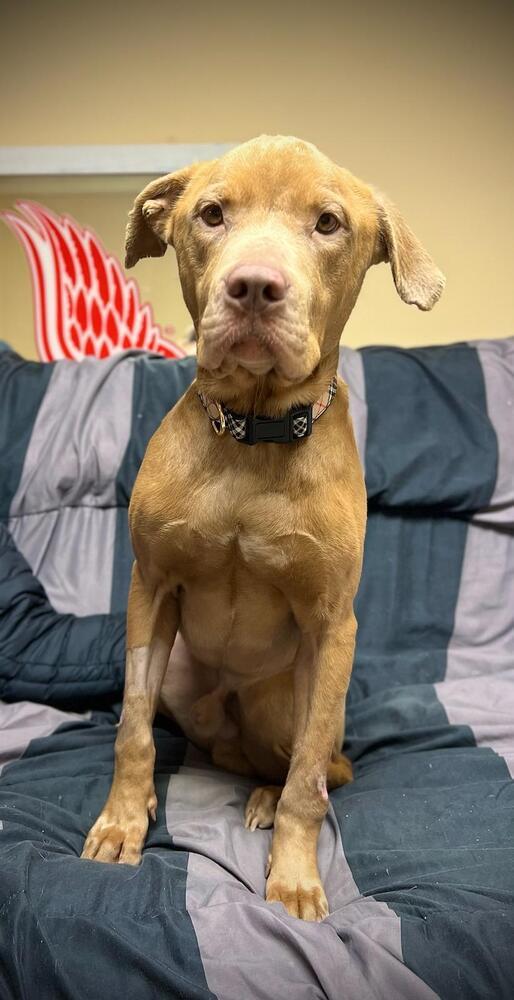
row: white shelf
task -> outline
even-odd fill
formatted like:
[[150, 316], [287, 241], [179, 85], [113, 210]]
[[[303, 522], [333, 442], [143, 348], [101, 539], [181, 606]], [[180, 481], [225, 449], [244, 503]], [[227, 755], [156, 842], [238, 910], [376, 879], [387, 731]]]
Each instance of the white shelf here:
[[0, 176], [18, 177], [22, 176], [135, 175], [161, 174], [171, 172], [198, 160], [206, 160], [218, 157], [233, 147], [232, 143], [222, 144], [166, 144], [144, 145], [20, 146], [0, 146]]

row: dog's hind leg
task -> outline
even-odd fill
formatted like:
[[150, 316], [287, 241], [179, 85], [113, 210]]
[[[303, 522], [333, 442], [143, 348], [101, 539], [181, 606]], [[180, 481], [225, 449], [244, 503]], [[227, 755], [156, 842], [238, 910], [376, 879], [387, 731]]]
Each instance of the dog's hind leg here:
[[353, 780], [353, 776], [352, 765], [348, 757], [342, 753], [335, 752], [328, 764], [327, 773], [327, 787], [329, 791], [339, 787]]
[[[211, 751], [211, 756], [214, 764], [218, 767], [236, 774], [246, 777], [253, 777], [258, 774], [242, 750], [240, 738], [239, 734], [225, 737], [222, 733], [216, 738]], [[229, 727], [234, 724], [228, 723]]]
[[[245, 827], [253, 831], [258, 828], [269, 828], [273, 826], [278, 803], [284, 786], [272, 785], [257, 787], [251, 794], [246, 806], [245, 815]], [[332, 790], [352, 781], [352, 767], [348, 758], [341, 753], [334, 753], [332, 760], [328, 763], [327, 776], [327, 790]]]

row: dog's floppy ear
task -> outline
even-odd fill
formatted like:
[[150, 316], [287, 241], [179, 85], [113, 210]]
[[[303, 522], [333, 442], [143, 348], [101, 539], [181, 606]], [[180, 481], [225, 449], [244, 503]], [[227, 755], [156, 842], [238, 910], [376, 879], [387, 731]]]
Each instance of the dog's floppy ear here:
[[136, 198], [127, 223], [125, 245], [125, 267], [129, 268], [135, 265], [140, 258], [164, 255], [168, 246], [169, 225], [172, 208], [187, 186], [195, 169], [194, 165], [153, 180]]
[[441, 296], [445, 283], [445, 277], [411, 230], [396, 207], [382, 194], [375, 192], [378, 211], [379, 228], [373, 263], [385, 261], [390, 263], [396, 288], [402, 300], [409, 304], [414, 304], [422, 310], [430, 310]]

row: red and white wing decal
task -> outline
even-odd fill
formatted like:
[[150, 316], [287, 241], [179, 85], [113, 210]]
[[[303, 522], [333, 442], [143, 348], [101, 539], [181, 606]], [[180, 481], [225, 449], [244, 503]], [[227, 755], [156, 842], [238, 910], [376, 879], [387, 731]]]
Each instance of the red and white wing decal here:
[[155, 322], [150, 304], [140, 302], [139, 291], [136, 281], [127, 279], [117, 259], [106, 252], [97, 236], [68, 216], [59, 216], [37, 202], [19, 201], [15, 203], [19, 214], [7, 211], [0, 214], [22, 243], [28, 260], [32, 278], [35, 312], [35, 336], [38, 353], [43, 362], [66, 358], [79, 361], [88, 356], [103, 358], [127, 349], [141, 349], [160, 353], [169, 358], [185, 357], [185, 353], [180, 347], [162, 336], [161, 329]]

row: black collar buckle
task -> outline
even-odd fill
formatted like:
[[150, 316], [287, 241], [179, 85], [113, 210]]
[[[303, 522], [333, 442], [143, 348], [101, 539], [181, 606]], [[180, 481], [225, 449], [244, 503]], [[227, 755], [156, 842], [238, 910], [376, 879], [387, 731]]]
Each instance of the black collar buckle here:
[[251, 445], [261, 442], [290, 443], [309, 436], [312, 432], [312, 405], [291, 409], [283, 418], [263, 417], [247, 414], [246, 421], [245, 436], [241, 440], [245, 443]]

